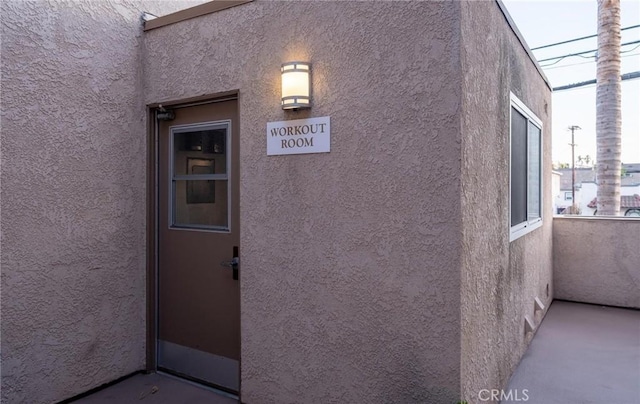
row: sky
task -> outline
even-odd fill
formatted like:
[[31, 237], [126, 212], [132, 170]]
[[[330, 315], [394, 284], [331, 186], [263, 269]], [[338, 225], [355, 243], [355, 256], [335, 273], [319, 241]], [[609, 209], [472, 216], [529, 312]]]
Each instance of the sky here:
[[[536, 47], [590, 35], [597, 33], [597, 0], [502, 0], [530, 48]], [[571, 133], [567, 128], [575, 124], [582, 128], [575, 134], [575, 157], [589, 155], [592, 159], [596, 159], [596, 85], [554, 92], [552, 100], [552, 112], [553, 162], [571, 163]], [[622, 163], [640, 163], [640, 79], [622, 81]], [[596, 75], [596, 65], [593, 52], [579, 57], [568, 57], [554, 64], [555, 60], [539, 62], [553, 87], [595, 79]], [[571, 43], [533, 51], [538, 60], [596, 49], [597, 45], [597, 37]], [[640, 43], [622, 46], [622, 73], [640, 71]], [[621, 28], [640, 24], [640, 0], [622, 0], [621, 5]], [[640, 40], [640, 27], [622, 31], [622, 43]]]

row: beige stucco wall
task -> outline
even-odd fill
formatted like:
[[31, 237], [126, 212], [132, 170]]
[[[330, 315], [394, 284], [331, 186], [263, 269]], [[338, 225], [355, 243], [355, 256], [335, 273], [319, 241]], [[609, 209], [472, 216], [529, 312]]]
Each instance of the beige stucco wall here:
[[187, 2], [139, 2], [1, 1], [2, 44], [1, 226], [2, 403], [45, 403], [59, 401], [145, 367], [145, 146], [144, 105], [142, 100], [140, 71], [141, 10], [162, 14], [185, 6]]
[[[450, 403], [462, 398], [472, 401], [479, 388], [502, 388], [526, 346], [522, 317], [532, 315], [534, 295], [548, 301], [543, 289], [551, 282], [551, 201], [546, 200], [544, 227], [510, 244], [508, 238], [508, 92], [510, 88], [543, 120], [545, 127], [545, 167], [550, 167], [550, 94], [493, 2], [293, 2], [259, 1], [141, 34], [140, 10], [164, 15], [185, 3], [113, 2], [2, 2], [2, 400], [9, 402], [55, 402], [143, 368], [145, 340], [145, 206], [146, 128], [144, 105], [239, 89], [241, 130], [242, 396], [245, 403], [342, 402]], [[266, 122], [307, 117], [331, 116], [332, 150], [330, 154], [266, 157]], [[298, 59], [313, 62], [313, 107], [310, 112], [283, 112], [279, 107], [280, 63]], [[500, 45], [489, 48], [481, 32]]]
[[553, 223], [554, 277], [555, 297], [559, 299], [596, 304], [635, 308], [640, 308], [640, 252], [638, 240], [640, 240], [640, 218], [588, 217], [555, 217]]
[[[461, 55], [463, 75], [462, 104], [462, 212], [463, 234], [461, 295], [462, 381], [463, 398], [471, 403], [479, 402], [478, 395], [481, 389], [499, 389], [504, 387], [531, 339], [524, 331], [524, 316], [534, 317], [534, 298], [538, 297], [548, 305], [552, 296], [546, 296], [546, 284], [552, 290], [552, 237], [551, 162], [551, 93], [521, 44], [506, 23], [497, 2], [462, 2], [462, 50]], [[543, 226], [509, 243], [509, 171], [510, 147], [509, 130], [510, 90], [543, 121]]]
[[[459, 318], [460, 180], [460, 81], [458, 3], [430, 2], [287, 2], [259, 1], [145, 33], [145, 101], [150, 103], [239, 89], [241, 177], [242, 400], [247, 403], [382, 402], [423, 403], [450, 403], [459, 400], [460, 373]], [[332, 144], [329, 154], [266, 157], [266, 122], [308, 117], [331, 116]], [[313, 65], [313, 108], [307, 112], [283, 112], [280, 107], [280, 63], [291, 60], [309, 60]]]

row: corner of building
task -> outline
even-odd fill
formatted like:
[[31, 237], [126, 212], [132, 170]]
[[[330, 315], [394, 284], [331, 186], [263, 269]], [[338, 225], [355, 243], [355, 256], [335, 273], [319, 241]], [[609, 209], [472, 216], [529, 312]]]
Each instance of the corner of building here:
[[[462, 207], [463, 237], [461, 295], [462, 339], [461, 371], [463, 399], [471, 403], [482, 402], [481, 391], [504, 388], [535, 332], [527, 332], [526, 319], [536, 328], [552, 300], [552, 201], [547, 197], [550, 193], [551, 161], [551, 89], [529, 54], [527, 48], [500, 4], [493, 2], [462, 2], [462, 42], [461, 51], [463, 77], [462, 128]], [[514, 94], [526, 104], [543, 123], [542, 179], [542, 226], [514, 241], [510, 241], [510, 134], [510, 92]], [[545, 305], [543, 311], [536, 307], [535, 298]]]

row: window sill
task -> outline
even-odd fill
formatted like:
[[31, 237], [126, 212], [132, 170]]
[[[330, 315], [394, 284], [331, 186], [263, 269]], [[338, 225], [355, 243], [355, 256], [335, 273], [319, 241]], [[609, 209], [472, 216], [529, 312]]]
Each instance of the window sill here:
[[525, 235], [542, 226], [542, 219], [540, 218], [533, 222], [527, 224], [521, 227], [521, 225], [512, 227], [510, 233], [510, 242], [511, 242]]

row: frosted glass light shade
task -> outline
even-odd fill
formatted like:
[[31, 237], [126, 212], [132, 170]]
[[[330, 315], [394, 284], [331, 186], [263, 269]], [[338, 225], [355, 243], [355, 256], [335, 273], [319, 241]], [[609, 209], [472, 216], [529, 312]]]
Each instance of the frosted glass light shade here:
[[291, 109], [310, 108], [310, 64], [305, 62], [290, 62], [282, 64], [281, 68], [282, 82], [282, 95], [281, 104], [283, 109]]

